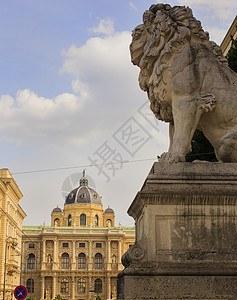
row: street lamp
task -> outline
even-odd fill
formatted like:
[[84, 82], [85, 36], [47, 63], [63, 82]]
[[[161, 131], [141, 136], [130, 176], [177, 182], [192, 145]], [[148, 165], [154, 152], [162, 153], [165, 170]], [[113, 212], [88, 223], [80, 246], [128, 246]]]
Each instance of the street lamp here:
[[11, 244], [13, 247], [17, 245], [16, 244], [14, 241], [14, 238], [10, 237], [6, 237], [5, 250], [5, 259], [4, 274], [4, 281], [3, 296], [3, 300], [5, 300], [5, 290], [6, 274], [6, 268], [7, 252], [7, 247], [8, 239], [12, 239], [13, 240]]

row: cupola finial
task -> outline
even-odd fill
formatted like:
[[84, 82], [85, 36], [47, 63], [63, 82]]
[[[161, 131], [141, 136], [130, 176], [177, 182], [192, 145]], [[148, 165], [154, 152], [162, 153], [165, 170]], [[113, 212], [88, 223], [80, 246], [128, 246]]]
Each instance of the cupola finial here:
[[87, 169], [84, 169], [82, 173], [83, 175], [83, 176], [80, 180], [80, 186], [88, 186], [88, 181], [85, 176], [85, 170]]

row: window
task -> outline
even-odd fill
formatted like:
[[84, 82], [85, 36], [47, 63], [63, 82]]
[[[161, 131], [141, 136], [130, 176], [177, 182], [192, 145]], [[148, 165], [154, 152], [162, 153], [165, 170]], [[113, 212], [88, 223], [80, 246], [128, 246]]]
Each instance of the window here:
[[106, 227], [110, 227], [112, 223], [111, 219], [107, 219], [106, 222]]
[[68, 293], [69, 289], [69, 282], [67, 278], [63, 278], [61, 282], [61, 293]]
[[98, 215], [95, 215], [95, 220], [94, 218], [95, 226], [96, 227], [97, 227], [99, 222], [98, 223], [99, 219], [98, 221]]
[[30, 278], [29, 278], [26, 283], [26, 286], [28, 293], [34, 293], [34, 280]]
[[27, 269], [32, 269], [30, 270], [35, 269], [35, 255], [32, 253], [31, 252], [28, 256], [27, 261]]
[[29, 244], [29, 248], [35, 248], [35, 244]]
[[70, 213], [68, 216], [68, 226], [72, 226], [72, 218]]
[[69, 246], [69, 244], [67, 243], [62, 243], [62, 246], [68, 248]]
[[86, 198], [86, 194], [84, 193], [83, 192], [80, 196], [81, 199], [85, 199]]
[[85, 184], [89, 182], [88, 181], [87, 179], [82, 179], [84, 180], [80, 180], [82, 186], [83, 186], [87, 185]]
[[98, 253], [95, 255], [95, 269], [102, 269], [102, 254]]
[[62, 269], [69, 269], [69, 257], [68, 253], [64, 253], [63, 252], [61, 261]]
[[79, 247], [81, 248], [85, 248], [85, 243], [79, 243]]
[[81, 269], [85, 269], [86, 267], [86, 255], [84, 253], [80, 253], [78, 256], [78, 268]]
[[94, 289], [95, 293], [102, 293], [102, 280], [101, 279], [97, 279], [95, 280]]
[[102, 248], [102, 243], [96, 243], [96, 248]]
[[85, 214], [81, 214], [80, 217], [80, 224], [81, 226], [85, 226], [86, 224], [86, 215]]
[[54, 221], [54, 225], [56, 226], [60, 226], [60, 221], [57, 217]]
[[85, 279], [81, 278], [77, 281], [77, 292], [80, 293], [85, 293], [86, 291], [86, 283]]

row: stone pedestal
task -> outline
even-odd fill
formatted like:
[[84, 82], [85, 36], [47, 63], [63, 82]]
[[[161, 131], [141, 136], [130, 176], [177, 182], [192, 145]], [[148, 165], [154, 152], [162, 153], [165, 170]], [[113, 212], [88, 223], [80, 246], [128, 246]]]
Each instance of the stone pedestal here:
[[237, 299], [237, 164], [211, 163], [180, 163], [172, 165], [159, 163], [155, 163], [141, 190], [136, 196], [128, 211], [129, 215], [135, 219], [136, 225], [136, 243], [124, 255], [122, 259], [125, 268], [118, 276], [118, 299], [130, 300], [157, 299]]

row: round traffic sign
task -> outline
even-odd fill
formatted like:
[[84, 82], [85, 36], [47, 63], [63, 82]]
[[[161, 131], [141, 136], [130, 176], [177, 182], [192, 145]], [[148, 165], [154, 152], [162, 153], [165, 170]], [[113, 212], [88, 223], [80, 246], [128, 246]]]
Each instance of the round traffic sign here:
[[27, 290], [25, 286], [21, 285], [20, 285], [16, 287], [14, 291], [14, 295], [16, 299], [20, 300], [21, 299], [25, 299], [27, 295]]

